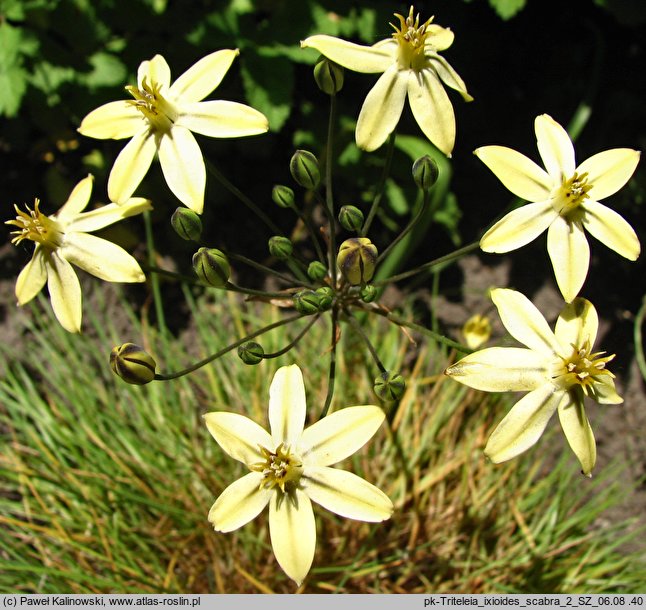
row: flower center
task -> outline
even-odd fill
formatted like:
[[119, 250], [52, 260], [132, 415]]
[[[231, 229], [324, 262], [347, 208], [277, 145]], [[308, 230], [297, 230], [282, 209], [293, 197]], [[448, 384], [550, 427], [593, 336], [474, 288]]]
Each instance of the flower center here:
[[427, 29], [433, 19], [433, 16], [420, 26], [419, 21], [419, 13], [414, 17], [414, 7], [411, 5], [408, 17], [404, 18], [402, 15], [395, 13], [395, 17], [399, 19], [399, 26], [390, 23], [394, 30], [393, 36], [399, 45], [399, 64], [401, 69], [415, 68], [425, 56], [425, 43], [427, 35]]
[[557, 193], [553, 204], [555, 209], [562, 215], [566, 215], [580, 205], [585, 199], [589, 197], [588, 192], [592, 187], [588, 182], [587, 178], [588, 174], [584, 173], [579, 176], [575, 173], [571, 178], [563, 182]]
[[296, 487], [303, 473], [303, 466], [302, 461], [298, 456], [294, 455], [288, 447], [281, 443], [274, 452], [260, 446], [264, 461], [254, 464], [250, 466], [251, 470], [262, 473], [263, 477], [261, 484], [261, 488], [266, 488], [271, 489], [278, 487], [284, 493]]
[[133, 86], [126, 86], [126, 90], [133, 96], [134, 100], [127, 100], [127, 103], [134, 105], [144, 116], [149, 122], [154, 130], [164, 133], [168, 132], [177, 118], [177, 112], [173, 106], [161, 93], [161, 85], [153, 81], [150, 85], [144, 76], [142, 83], [141, 89]]
[[606, 363], [614, 359], [615, 355], [604, 356], [605, 352], [598, 352], [592, 353], [590, 343], [586, 340], [584, 344], [579, 347], [572, 345], [573, 350], [570, 356], [562, 360], [562, 367], [557, 375], [567, 388], [577, 385], [581, 386], [585, 394], [588, 395], [589, 387], [600, 381], [600, 377], [607, 375], [614, 378], [614, 375], [610, 371], [606, 369]]
[[19, 230], [10, 232], [14, 236], [11, 241], [16, 245], [26, 239], [36, 242], [51, 250], [53, 250], [61, 246], [63, 242], [64, 232], [61, 226], [56, 220], [45, 215], [39, 210], [40, 199], [35, 199], [34, 210], [25, 205], [27, 212], [23, 212], [15, 204], [14, 206], [17, 216], [15, 220], [6, 221], [6, 224], [17, 226]]

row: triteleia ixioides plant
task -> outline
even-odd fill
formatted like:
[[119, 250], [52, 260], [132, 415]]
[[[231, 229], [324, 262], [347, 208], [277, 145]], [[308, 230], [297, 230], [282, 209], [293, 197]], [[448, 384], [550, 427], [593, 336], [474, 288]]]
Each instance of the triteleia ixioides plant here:
[[360, 45], [327, 35], [315, 35], [302, 41], [301, 46], [315, 49], [331, 60], [348, 69], [363, 73], [383, 73], [366, 98], [360, 112], [356, 129], [356, 142], [360, 148], [370, 151], [379, 148], [398, 124], [407, 96], [416, 121], [429, 140], [446, 155], [450, 155], [454, 146], [456, 131], [454, 111], [443, 85], [458, 91], [467, 102], [472, 100], [462, 79], [439, 53], [449, 48], [453, 42], [454, 36], [451, 30], [432, 23], [432, 17], [420, 25], [419, 14], [415, 15], [412, 5], [407, 18], [397, 13], [398, 25], [391, 24], [395, 31], [392, 36], [371, 46]]
[[268, 121], [263, 114], [244, 104], [224, 100], [201, 101], [220, 84], [239, 51], [226, 49], [215, 52], [203, 58], [186, 71], [172, 85], [169, 65], [161, 55], [155, 55], [151, 60], [142, 62], [138, 71], [137, 86], [125, 87], [134, 99], [107, 103], [93, 111], [83, 119], [79, 131], [82, 135], [103, 139], [117, 139], [132, 138], [117, 158], [109, 176], [108, 191], [111, 200], [120, 203], [126, 201], [135, 191], [147, 172], [157, 152], [168, 188], [182, 203], [199, 214], [203, 210], [206, 179], [206, 170], [201, 150], [192, 132], [215, 138], [230, 138], [261, 134], [268, 130]]
[[136, 260], [118, 245], [90, 234], [125, 218], [151, 209], [150, 201], [140, 198], [133, 198], [120, 205], [112, 203], [87, 212], [83, 212], [89, 203], [94, 178], [90, 175], [76, 185], [66, 202], [56, 214], [47, 216], [40, 211], [40, 201], [36, 199], [33, 210], [27, 207], [27, 212], [20, 211], [16, 205], [17, 218], [5, 223], [18, 227], [11, 242], [17, 245], [28, 239], [36, 244], [33, 256], [18, 276], [15, 291], [19, 305], [24, 305], [33, 299], [47, 283], [53, 311], [63, 327], [70, 332], [80, 332], [82, 316], [82, 296], [80, 284], [72, 264], [101, 279], [112, 282], [145, 282], [145, 276]]
[[474, 152], [494, 173], [511, 192], [531, 203], [510, 212], [485, 233], [480, 243], [485, 252], [504, 253], [520, 248], [536, 238], [547, 229], [547, 245], [558, 285], [565, 300], [569, 302], [575, 298], [583, 286], [589, 269], [590, 251], [584, 228], [605, 245], [629, 260], [636, 260], [640, 253], [640, 243], [634, 230], [619, 214], [599, 202], [615, 193], [626, 184], [636, 169], [640, 156], [638, 151], [626, 148], [606, 150], [593, 156], [576, 167], [574, 148], [571, 140], [564, 128], [548, 115], [540, 115], [534, 120], [538, 150], [545, 166], [545, 170], [521, 153], [503, 146], [483, 146]]
[[248, 523], [269, 505], [269, 527], [272, 546], [279, 565], [299, 585], [308, 573], [313, 560], [316, 542], [316, 529], [311, 500], [344, 517], [371, 522], [378, 522], [389, 518], [394, 510], [391, 501], [381, 490], [354, 474], [330, 466], [348, 457], [362, 447], [375, 433], [386, 416], [379, 407], [367, 405], [344, 408], [325, 417], [304, 430], [306, 411], [306, 398], [301, 370], [297, 365], [279, 368], [271, 382], [268, 415], [270, 433], [246, 416], [227, 412], [213, 412], [205, 415], [207, 428], [225, 452], [246, 465], [252, 471], [227, 487], [209, 511], [209, 520], [217, 531], [230, 532]]
[[601, 404], [618, 404], [624, 401], [615, 391], [614, 376], [605, 366], [614, 356], [592, 351], [598, 328], [598, 314], [590, 302], [582, 298], [575, 299], [561, 311], [553, 333], [539, 310], [521, 293], [508, 289], [493, 289], [491, 295], [505, 327], [526, 348], [494, 347], [474, 352], [448, 368], [446, 374], [463, 384], [480, 390], [497, 392], [510, 391], [530, 392], [515, 405], [492, 433], [485, 448], [485, 454], [495, 463], [503, 462], [519, 455], [537, 442], [554, 412], [558, 411], [561, 426], [570, 446], [580, 462], [584, 474], [590, 476], [596, 460], [596, 446], [594, 436], [584, 409], [584, 397], [589, 397]]

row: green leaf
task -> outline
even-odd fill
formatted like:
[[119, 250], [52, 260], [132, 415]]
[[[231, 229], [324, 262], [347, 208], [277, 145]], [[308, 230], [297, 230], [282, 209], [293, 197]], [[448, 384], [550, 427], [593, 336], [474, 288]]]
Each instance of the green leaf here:
[[0, 26], [0, 114], [10, 117], [16, 116], [26, 90], [28, 74], [22, 65], [22, 55], [20, 50], [23, 43], [22, 30], [3, 22]]
[[120, 59], [111, 54], [103, 52], [96, 52], [88, 60], [93, 69], [88, 73], [79, 75], [79, 81], [90, 88], [107, 87], [119, 85], [125, 81], [128, 74], [128, 70]]
[[388, 178], [386, 182], [385, 189], [386, 198], [391, 209], [399, 216], [401, 216], [409, 212], [410, 207], [403, 190], [392, 178]]
[[264, 114], [268, 119], [271, 131], [279, 131], [290, 114], [294, 81], [293, 67], [289, 60], [280, 57], [268, 58], [248, 50], [241, 60], [241, 74], [246, 97], [250, 105]]
[[503, 20], [507, 20], [513, 17], [525, 7], [527, 0], [489, 0], [490, 5]]

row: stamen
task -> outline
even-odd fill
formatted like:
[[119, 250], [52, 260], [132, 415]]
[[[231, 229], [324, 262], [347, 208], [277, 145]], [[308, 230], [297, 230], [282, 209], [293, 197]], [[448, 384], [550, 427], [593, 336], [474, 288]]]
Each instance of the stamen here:
[[30, 209], [29, 206], [25, 205], [27, 212], [21, 211], [16, 204], [14, 206], [17, 216], [15, 220], [6, 221], [5, 224], [16, 226], [19, 230], [11, 232], [12, 237], [11, 242], [16, 245], [27, 239], [40, 244], [50, 249], [55, 249], [61, 246], [63, 242], [64, 231], [56, 220], [45, 215], [39, 210], [40, 199], [35, 199], [34, 210]]

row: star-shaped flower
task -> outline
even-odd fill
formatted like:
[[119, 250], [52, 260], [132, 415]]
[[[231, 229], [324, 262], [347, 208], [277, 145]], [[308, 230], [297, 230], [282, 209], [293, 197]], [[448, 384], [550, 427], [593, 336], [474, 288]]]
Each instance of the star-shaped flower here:
[[251, 472], [228, 486], [209, 511], [209, 520], [217, 531], [230, 532], [246, 524], [269, 505], [269, 527], [272, 546], [279, 564], [289, 577], [300, 584], [308, 573], [313, 560], [316, 541], [316, 530], [311, 500], [342, 516], [369, 522], [383, 521], [391, 516], [394, 507], [388, 497], [376, 487], [350, 472], [329, 467], [355, 452], [372, 437], [384, 419], [384, 412], [376, 406], [355, 406], [339, 410], [303, 430], [306, 413], [305, 391], [301, 371], [297, 365], [279, 368], [270, 387], [269, 410], [270, 433], [245, 416], [224, 411], [205, 414], [207, 428], [225, 452], [246, 465]]
[[565, 129], [548, 115], [540, 115], [534, 120], [538, 149], [546, 169], [544, 170], [524, 155], [507, 147], [489, 146], [478, 148], [475, 153], [513, 194], [534, 203], [517, 208], [505, 216], [486, 232], [479, 243], [485, 252], [503, 253], [520, 248], [536, 238], [547, 229], [547, 245], [558, 285], [565, 300], [569, 302], [577, 296], [587, 276], [590, 257], [589, 245], [584, 232], [584, 228], [600, 241], [629, 260], [636, 260], [640, 253], [640, 245], [635, 231], [619, 214], [599, 202], [624, 186], [635, 170], [640, 158], [640, 152], [625, 148], [609, 150], [596, 154], [576, 167], [574, 147]]
[[132, 138], [116, 159], [109, 177], [108, 190], [110, 200], [122, 204], [132, 195], [147, 172], [157, 152], [168, 187], [182, 203], [199, 214], [203, 210], [206, 175], [204, 160], [198, 144], [191, 132], [218, 138], [242, 137], [267, 132], [268, 122], [263, 114], [246, 105], [229, 101], [201, 101], [218, 86], [238, 54], [238, 50], [220, 50], [203, 58], [186, 71], [171, 85], [170, 67], [161, 55], [155, 55], [151, 60], [142, 62], [138, 71], [138, 85], [125, 87], [134, 99], [107, 103], [93, 111], [83, 119], [78, 131], [87, 136], [102, 139]]
[[27, 239], [37, 243], [30, 261], [19, 274], [15, 290], [19, 305], [23, 305], [32, 300], [47, 283], [53, 310], [61, 325], [70, 332], [80, 332], [82, 313], [82, 297], [80, 284], [72, 264], [104, 280], [114, 282], [144, 282], [145, 276], [134, 258], [119, 246], [89, 233], [103, 228], [129, 216], [151, 209], [150, 201], [135, 197], [120, 205], [112, 203], [87, 212], [83, 212], [89, 202], [94, 178], [90, 175], [77, 184], [66, 202], [56, 214], [47, 216], [39, 210], [40, 201], [36, 198], [34, 208], [23, 212], [16, 205], [17, 218], [5, 223], [18, 227], [12, 240], [16, 245]]
[[445, 154], [450, 155], [455, 143], [455, 118], [451, 103], [442, 83], [459, 92], [466, 101], [472, 100], [462, 79], [438, 52], [450, 48], [455, 35], [448, 29], [432, 23], [432, 17], [421, 25], [411, 5], [408, 17], [396, 14], [400, 25], [390, 24], [395, 30], [391, 38], [383, 40], [372, 46], [359, 45], [337, 38], [325, 35], [315, 35], [301, 42], [301, 46], [314, 48], [329, 59], [346, 68], [363, 73], [383, 73], [364, 101], [356, 126], [356, 143], [361, 148], [371, 152], [382, 145], [398, 123], [407, 95], [414, 116], [423, 133]]
[[598, 329], [598, 316], [592, 304], [583, 298], [576, 298], [561, 311], [553, 333], [539, 310], [521, 293], [508, 289], [493, 289], [491, 295], [504, 325], [512, 336], [527, 348], [494, 347], [474, 352], [448, 368], [445, 374], [466, 385], [483, 391], [528, 391], [529, 393], [516, 403], [490, 436], [484, 452], [494, 463], [506, 461], [523, 452], [536, 443], [554, 412], [558, 411], [561, 425], [570, 446], [580, 462], [584, 474], [589, 476], [596, 462], [596, 448], [594, 436], [584, 409], [584, 397], [587, 396], [602, 404], [617, 404], [624, 401], [616, 393], [612, 374], [605, 366], [615, 355], [605, 356], [605, 352], [592, 352]]

